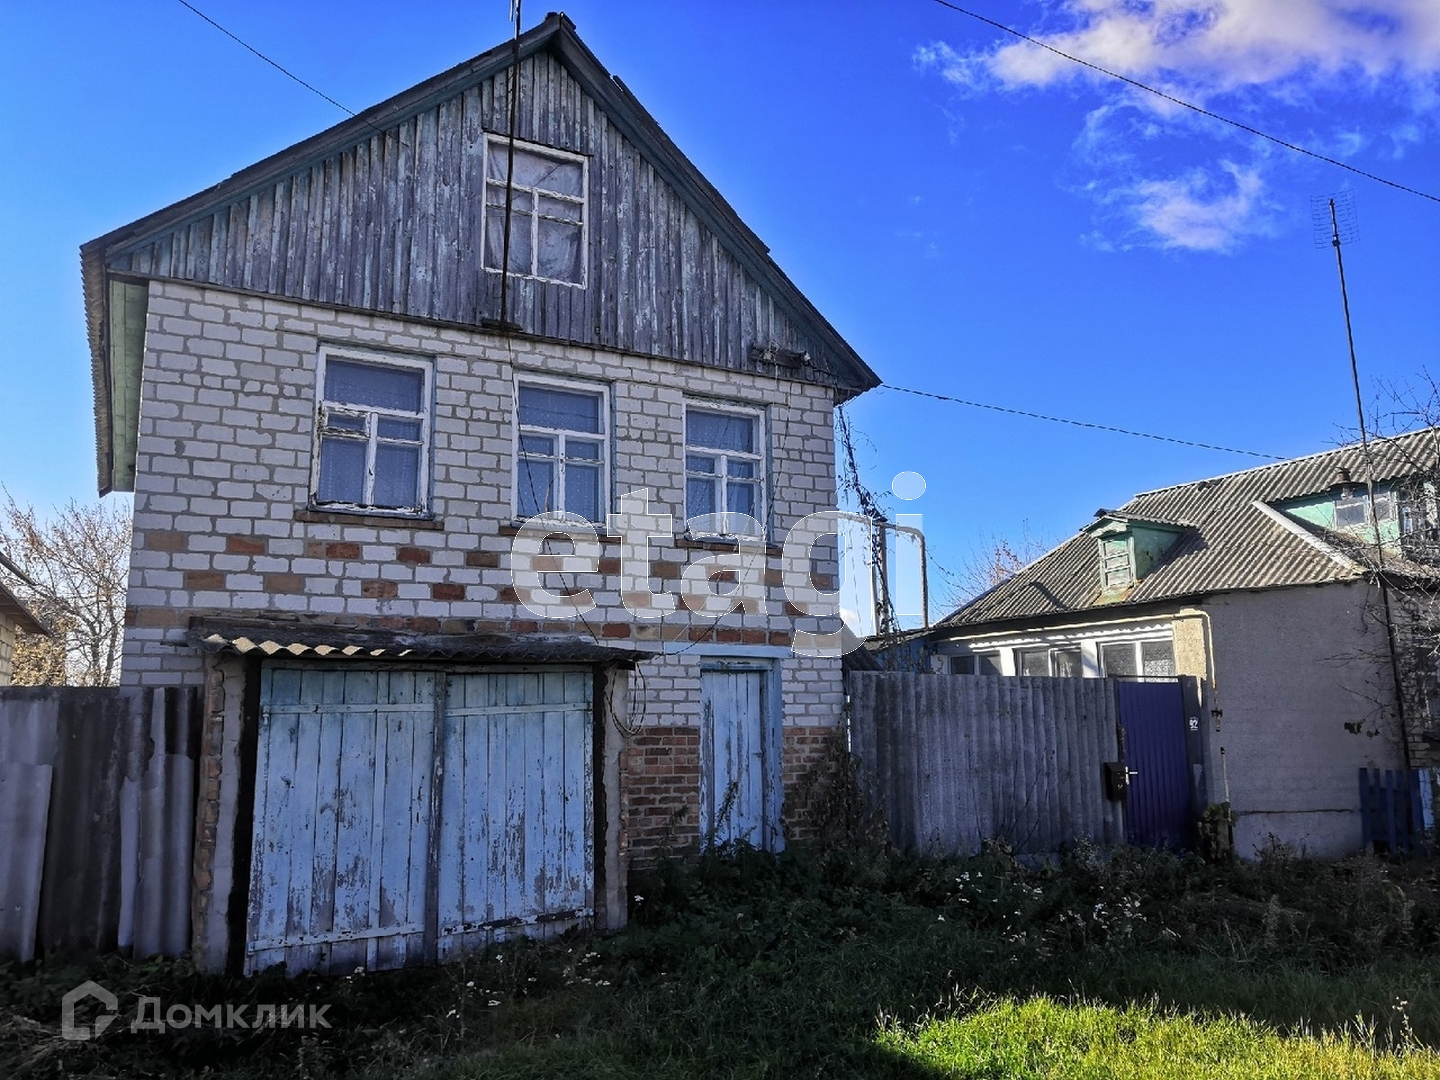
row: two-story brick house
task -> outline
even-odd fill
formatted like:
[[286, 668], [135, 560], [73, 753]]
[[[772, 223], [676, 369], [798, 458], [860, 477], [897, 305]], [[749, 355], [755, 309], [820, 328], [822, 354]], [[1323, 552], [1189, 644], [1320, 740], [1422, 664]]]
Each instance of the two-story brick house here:
[[[775, 265], [761, 242], [557, 15], [520, 37], [237, 174], [217, 186], [84, 245], [81, 257], [95, 381], [100, 490], [135, 491], [135, 532], [122, 681], [129, 685], [204, 685], [206, 711], [195, 863], [194, 950], [201, 965], [341, 969], [432, 960], [506, 933], [624, 922], [628, 866], [712, 837], [777, 846], [794, 826], [795, 787], [842, 716], [839, 657], [793, 648], [795, 636], [836, 628], [785, 588], [781, 548], [796, 522], [834, 505], [833, 408], [879, 380]], [[521, 567], [511, 549], [532, 541], [523, 521], [562, 512], [580, 537], [564, 564], [548, 553]], [[835, 583], [834, 547], [818, 544], [802, 578], [822, 591]], [[746, 596], [736, 609], [717, 597], [728, 585]]]

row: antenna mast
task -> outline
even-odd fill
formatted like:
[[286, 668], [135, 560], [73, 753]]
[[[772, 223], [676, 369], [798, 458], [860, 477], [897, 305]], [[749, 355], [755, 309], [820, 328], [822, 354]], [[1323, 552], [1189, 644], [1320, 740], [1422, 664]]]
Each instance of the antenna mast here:
[[[1317, 244], [1324, 220], [1328, 215], [1330, 244], [1335, 252], [1340, 285], [1363, 461], [1366, 473], [1366, 512], [1374, 543], [1377, 582], [1381, 593], [1389, 657], [1405, 767], [1411, 769], [1411, 751], [1408, 738], [1403, 689], [1390, 596], [1385, 570], [1383, 542], [1376, 510], [1375, 489], [1375, 474], [1365, 419], [1342, 254], [1342, 240], [1352, 241], [1357, 238], [1353, 194], [1347, 190], [1324, 199], [1313, 200], [1312, 217], [1317, 227]], [[1342, 238], [1342, 223], [1346, 233]]]

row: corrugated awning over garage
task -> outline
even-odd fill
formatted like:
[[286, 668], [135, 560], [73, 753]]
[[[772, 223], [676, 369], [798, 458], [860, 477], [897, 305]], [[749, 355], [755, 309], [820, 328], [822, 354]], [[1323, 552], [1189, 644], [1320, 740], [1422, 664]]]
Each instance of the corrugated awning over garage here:
[[653, 654], [637, 650], [607, 646], [574, 636], [479, 634], [425, 634], [298, 623], [294, 624], [258, 621], [191, 620], [189, 635], [191, 643], [209, 652], [284, 658], [429, 661], [444, 660], [511, 664], [524, 663], [579, 663], [632, 668]]

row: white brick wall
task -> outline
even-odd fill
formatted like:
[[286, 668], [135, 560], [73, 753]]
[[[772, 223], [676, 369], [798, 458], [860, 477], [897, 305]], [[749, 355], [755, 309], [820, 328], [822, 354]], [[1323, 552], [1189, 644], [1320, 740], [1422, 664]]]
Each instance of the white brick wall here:
[[11, 685], [13, 672], [13, 653], [16, 637], [16, 632], [14, 627], [7, 617], [0, 616], [0, 686]]
[[[831, 391], [808, 383], [518, 339], [165, 282], [151, 282], [140, 415], [130, 605], [122, 681], [130, 686], [202, 682], [203, 658], [184, 638], [191, 614], [262, 616], [266, 613], [311, 614], [356, 623], [386, 622], [454, 632], [503, 624], [521, 631], [536, 620], [509, 593], [511, 429], [514, 375], [518, 370], [591, 379], [609, 385], [614, 417], [612, 487], [615, 495], [648, 485], [652, 509], [683, 518], [683, 408], [689, 396], [764, 407], [771, 457], [769, 539], [778, 545], [796, 519], [834, 504]], [[435, 361], [431, 507], [439, 529], [328, 513], [306, 519], [314, 435], [316, 363], [321, 344], [399, 351]], [[651, 708], [693, 719], [698, 699], [699, 643], [691, 640], [717, 624], [682, 607], [661, 622], [638, 622], [622, 607], [618, 572], [575, 578], [594, 592], [598, 607], [570, 629], [629, 647], [681, 652], [679, 658], [646, 665]], [[838, 660], [785, 660], [785, 712], [792, 723], [833, 724], [841, 707]], [[764, 613], [725, 616], [716, 635], [728, 647], [786, 642], [795, 630], [831, 629], [786, 614], [783, 589], [771, 586]], [[705, 553], [654, 540], [651, 559], [673, 568]], [[651, 589], [677, 593], [679, 582], [652, 576]], [[818, 567], [834, 578], [833, 549]], [[618, 544], [606, 543], [604, 557], [619, 557]]]

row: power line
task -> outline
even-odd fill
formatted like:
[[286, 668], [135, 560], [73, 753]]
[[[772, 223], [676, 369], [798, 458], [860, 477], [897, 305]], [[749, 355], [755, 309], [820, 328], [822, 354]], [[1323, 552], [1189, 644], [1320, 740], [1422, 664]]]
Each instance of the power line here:
[[1199, 106], [1142, 82], [1071, 54], [1002, 23], [946, 0], [934, 0], [941, 6], [983, 23], [1026, 42], [1044, 49], [1069, 61], [1130, 85], [1181, 107], [1239, 129], [1292, 151], [1324, 162], [1394, 189], [1435, 202], [1440, 202], [1439, 196], [1390, 180], [1342, 161], [1292, 143], [1254, 127]]
[[251, 45], [201, 11], [186, 0], [176, 0], [180, 4], [254, 55], [303, 87], [352, 117], [357, 116], [355, 112], [329, 96]]
[[1286, 460], [1279, 456], [1250, 450], [1223, 446], [1152, 433], [1138, 431], [1110, 425], [1055, 416], [926, 391], [886, 384], [882, 384], [880, 388], [911, 395], [1039, 420], [1185, 446], [1248, 456], [1277, 461]]

